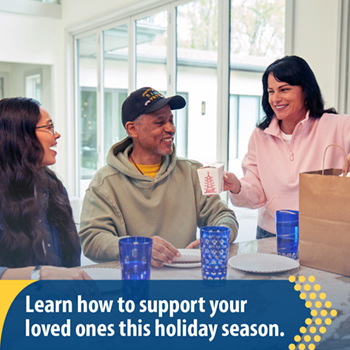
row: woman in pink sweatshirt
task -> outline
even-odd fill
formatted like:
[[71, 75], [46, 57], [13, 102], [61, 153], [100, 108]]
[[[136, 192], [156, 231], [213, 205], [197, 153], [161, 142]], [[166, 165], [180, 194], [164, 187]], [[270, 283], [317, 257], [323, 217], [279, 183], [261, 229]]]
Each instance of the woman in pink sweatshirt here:
[[[350, 116], [337, 114], [334, 109], [325, 110], [322, 95], [314, 74], [305, 60], [297, 56], [287, 56], [272, 63], [266, 70], [262, 77], [263, 89], [262, 105], [266, 116], [253, 132], [248, 145], [248, 151], [243, 160], [242, 165], [244, 177], [239, 180], [233, 173], [226, 173], [224, 177], [225, 189], [229, 191], [230, 199], [233, 205], [255, 209], [259, 207], [257, 238], [262, 238], [274, 236], [276, 231], [275, 216], [276, 211], [280, 209], [298, 210], [299, 194], [299, 173], [322, 169], [323, 152], [328, 144], [335, 143], [341, 145], [345, 150], [350, 162]], [[339, 147], [330, 147], [327, 152], [325, 168], [344, 168], [344, 154]]]

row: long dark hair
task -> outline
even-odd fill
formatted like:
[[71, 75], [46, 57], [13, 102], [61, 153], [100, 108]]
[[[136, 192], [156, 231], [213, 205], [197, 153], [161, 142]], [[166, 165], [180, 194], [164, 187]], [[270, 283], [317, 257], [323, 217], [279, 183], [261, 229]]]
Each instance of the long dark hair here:
[[262, 105], [264, 111], [266, 115], [262, 122], [256, 126], [263, 130], [268, 127], [274, 114], [269, 102], [268, 87], [268, 76], [272, 73], [275, 79], [281, 82], [285, 82], [293, 86], [301, 86], [304, 92], [306, 106], [309, 111], [311, 116], [315, 118], [320, 118], [325, 113], [337, 113], [334, 108], [324, 110], [324, 101], [318, 84], [315, 75], [305, 60], [297, 56], [285, 56], [285, 57], [277, 60], [268, 66], [262, 77], [263, 90]]
[[[0, 266], [21, 267], [41, 264], [60, 265], [68, 267], [76, 265], [76, 261], [79, 261], [80, 247], [69, 201], [62, 183], [50, 169], [41, 166], [44, 154], [44, 150], [36, 135], [36, 127], [40, 117], [40, 105], [36, 100], [25, 98], [7, 98], [0, 100], [0, 227]], [[62, 260], [57, 256], [46, 251], [49, 235], [41, 221], [43, 211], [45, 211], [49, 223], [54, 225], [58, 229], [62, 252]]]

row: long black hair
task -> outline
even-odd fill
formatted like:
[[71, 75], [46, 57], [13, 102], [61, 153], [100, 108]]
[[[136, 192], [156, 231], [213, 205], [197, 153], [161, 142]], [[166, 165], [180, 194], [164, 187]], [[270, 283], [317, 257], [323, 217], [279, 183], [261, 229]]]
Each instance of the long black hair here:
[[337, 113], [334, 108], [324, 110], [324, 101], [318, 84], [315, 76], [313, 72], [306, 61], [300, 57], [296, 56], [285, 56], [285, 57], [277, 60], [268, 66], [263, 75], [262, 80], [263, 87], [262, 106], [266, 116], [260, 124], [258, 124], [258, 127], [263, 130], [268, 127], [274, 114], [269, 102], [268, 87], [268, 78], [271, 73], [277, 81], [288, 83], [293, 86], [301, 86], [304, 92], [306, 107], [309, 111], [311, 116], [315, 118], [320, 118], [325, 113]]
[[[0, 100], [0, 230], [0, 266], [21, 267], [40, 264], [74, 266], [80, 253], [80, 247], [69, 201], [62, 183], [52, 171], [46, 167], [42, 167], [42, 162], [44, 155], [44, 150], [36, 134], [36, 127], [40, 119], [40, 105], [36, 100], [25, 98], [8, 98]], [[57, 256], [46, 251], [49, 235], [41, 221], [41, 213], [45, 209], [49, 223], [53, 224], [58, 229], [62, 252], [62, 260]]]

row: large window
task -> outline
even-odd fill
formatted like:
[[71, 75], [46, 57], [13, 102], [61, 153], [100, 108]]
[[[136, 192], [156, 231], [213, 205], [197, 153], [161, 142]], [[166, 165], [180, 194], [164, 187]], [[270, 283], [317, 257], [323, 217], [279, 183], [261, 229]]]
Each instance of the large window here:
[[84, 191], [96, 170], [105, 164], [106, 155], [111, 146], [126, 136], [121, 120], [121, 105], [130, 92], [140, 87], [151, 86], [166, 95], [181, 94], [188, 102], [184, 109], [174, 112], [177, 131], [175, 139], [177, 154], [206, 163], [224, 160], [227, 169], [241, 175], [240, 165], [246, 151], [250, 135], [258, 121], [264, 117], [261, 108], [261, 77], [268, 64], [284, 55], [284, 23], [285, 0], [210, 0], [174, 1], [166, 0], [154, 5], [153, 9], [141, 14], [130, 9], [130, 16], [124, 15], [113, 23], [92, 29], [85, 36], [83, 32], [76, 36], [77, 98], [78, 139], [80, 196], [84, 196]]

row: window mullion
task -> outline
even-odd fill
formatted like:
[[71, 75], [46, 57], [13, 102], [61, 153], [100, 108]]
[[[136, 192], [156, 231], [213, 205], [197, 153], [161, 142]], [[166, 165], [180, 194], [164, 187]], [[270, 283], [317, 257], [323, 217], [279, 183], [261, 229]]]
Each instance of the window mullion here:
[[218, 32], [218, 67], [217, 71], [218, 77], [218, 83], [217, 112], [217, 161], [224, 162], [227, 166], [228, 158], [228, 138], [229, 108], [230, 60], [230, 0], [223, 0], [218, 2], [219, 19]]
[[104, 113], [104, 72], [103, 37], [103, 31], [99, 30], [97, 34], [98, 35], [97, 46], [97, 102], [96, 100], [97, 106], [97, 141], [98, 161], [97, 163], [98, 169], [104, 165], [105, 161], [104, 149], [103, 145], [104, 139], [104, 117], [103, 119]]
[[79, 143], [80, 142], [79, 127], [80, 110], [81, 106], [79, 89], [79, 66], [78, 68], [79, 62], [79, 50], [78, 39], [74, 38], [73, 44], [74, 56], [73, 68], [74, 76], [74, 117], [75, 115], [74, 122], [74, 136], [75, 134], [74, 141], [75, 159], [73, 159], [74, 175], [73, 193], [78, 196], [80, 192], [80, 169], [81, 159]]
[[133, 90], [134, 92], [136, 85], [136, 19], [134, 18], [130, 18], [129, 23], [128, 44], [129, 51], [128, 52], [128, 91], [129, 95]]
[[341, 113], [350, 113], [349, 103], [350, 93], [349, 75], [350, 69], [349, 70], [350, 47], [350, 36], [349, 34], [350, 26], [349, 22], [350, 18], [350, 1], [348, 0], [340, 2], [338, 16], [339, 16], [338, 27], [338, 43], [337, 47], [339, 64], [337, 66], [337, 70], [338, 84], [337, 89], [335, 93], [337, 102], [336, 110]]
[[294, 53], [294, 37], [295, 15], [295, 0], [286, 0], [285, 5], [286, 5], [285, 16], [285, 54], [288, 55], [293, 55]]
[[177, 70], [176, 63], [177, 60], [176, 55], [176, 8], [173, 6], [169, 6], [168, 11], [168, 43], [167, 48], [168, 52], [167, 57], [167, 92], [168, 96], [172, 96], [172, 95], [176, 94], [176, 68]]

